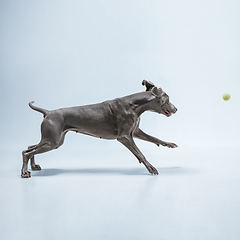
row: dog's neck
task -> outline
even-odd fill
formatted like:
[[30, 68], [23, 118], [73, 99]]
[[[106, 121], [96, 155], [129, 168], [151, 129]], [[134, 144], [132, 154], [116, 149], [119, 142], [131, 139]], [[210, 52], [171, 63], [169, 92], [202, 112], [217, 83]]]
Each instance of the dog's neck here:
[[129, 96], [129, 103], [133, 106], [134, 110], [137, 114], [139, 116], [144, 112], [150, 110], [151, 110], [150, 105], [150, 101], [154, 99], [155, 98], [151, 92], [149, 91], [145, 91], [147, 92], [142, 92], [134, 94]]

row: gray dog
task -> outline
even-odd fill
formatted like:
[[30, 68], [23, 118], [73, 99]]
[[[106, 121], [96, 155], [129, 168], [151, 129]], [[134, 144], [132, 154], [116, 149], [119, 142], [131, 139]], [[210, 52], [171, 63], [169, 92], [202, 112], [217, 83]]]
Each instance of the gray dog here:
[[123, 97], [110, 100], [97, 104], [59, 109], [50, 111], [34, 106], [33, 107], [33, 102], [28, 103], [31, 108], [44, 114], [44, 119], [41, 125], [41, 133], [42, 137], [39, 144], [28, 147], [28, 149], [22, 152], [23, 160], [23, 164], [21, 172], [21, 177], [26, 178], [31, 177], [31, 173], [28, 170], [28, 161], [31, 160], [31, 166], [32, 170], [41, 170], [40, 166], [35, 164], [34, 155], [46, 152], [58, 148], [63, 144], [65, 135], [69, 131], [74, 131], [88, 135], [109, 140], [116, 139], [129, 149], [136, 157], [141, 164], [142, 162], [151, 174], [158, 174], [158, 170], [149, 163], [133, 141], [133, 137], [154, 143], [158, 146], [161, 145], [171, 148], [177, 147], [177, 144], [165, 142], [159, 139], [146, 134], [139, 128], [140, 116], [144, 111], [152, 111], [170, 117], [172, 113], [176, 113], [177, 109], [169, 100], [169, 96], [160, 88], [158, 88], [151, 82], [143, 80], [142, 85], [146, 86], [146, 91]]

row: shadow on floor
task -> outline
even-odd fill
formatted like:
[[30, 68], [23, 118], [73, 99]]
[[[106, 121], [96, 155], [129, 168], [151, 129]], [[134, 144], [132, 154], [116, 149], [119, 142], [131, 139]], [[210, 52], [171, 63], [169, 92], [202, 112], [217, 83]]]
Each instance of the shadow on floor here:
[[[40, 171], [32, 171], [32, 176], [51, 176], [63, 174], [86, 174], [90, 175], [92, 174], [105, 175], [109, 174], [110, 175], [147, 175], [151, 176], [145, 168], [93, 168], [73, 169], [57, 169], [53, 168], [55, 169], [44, 169]], [[182, 174], [187, 174], [193, 172], [192, 170], [186, 169], [179, 167], [168, 167], [164, 168], [158, 168], [159, 174], [159, 175]]]

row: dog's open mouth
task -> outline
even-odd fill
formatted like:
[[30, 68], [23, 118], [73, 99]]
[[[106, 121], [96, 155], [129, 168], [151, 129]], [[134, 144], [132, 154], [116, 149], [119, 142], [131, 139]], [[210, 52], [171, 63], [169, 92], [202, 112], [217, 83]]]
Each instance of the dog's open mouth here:
[[165, 113], [169, 118], [172, 114], [168, 109], [165, 108], [163, 109]]

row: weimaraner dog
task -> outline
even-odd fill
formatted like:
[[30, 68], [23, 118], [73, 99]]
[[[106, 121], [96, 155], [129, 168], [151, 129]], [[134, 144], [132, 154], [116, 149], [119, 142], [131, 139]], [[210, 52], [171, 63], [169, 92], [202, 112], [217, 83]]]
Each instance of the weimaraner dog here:
[[111, 140], [116, 139], [129, 149], [136, 157], [141, 164], [142, 162], [151, 174], [158, 174], [157, 169], [149, 163], [134, 142], [133, 138], [136, 138], [151, 142], [158, 146], [161, 145], [171, 148], [176, 148], [177, 144], [162, 141], [145, 133], [139, 128], [140, 116], [144, 111], [152, 111], [170, 117], [172, 113], [176, 113], [177, 109], [169, 100], [169, 96], [160, 88], [158, 88], [151, 82], [143, 80], [142, 85], [146, 86], [146, 91], [111, 100], [105, 101], [101, 103], [90, 105], [65, 108], [50, 111], [34, 106], [32, 101], [28, 104], [32, 109], [40, 112], [44, 115], [44, 119], [41, 125], [41, 140], [39, 144], [28, 147], [28, 149], [22, 152], [23, 160], [23, 164], [20, 177], [27, 178], [31, 177], [31, 174], [28, 170], [28, 162], [30, 158], [32, 170], [41, 170], [41, 166], [35, 164], [34, 155], [42, 153], [58, 148], [63, 144], [65, 135], [69, 131], [75, 131], [84, 134], [100, 138]]

